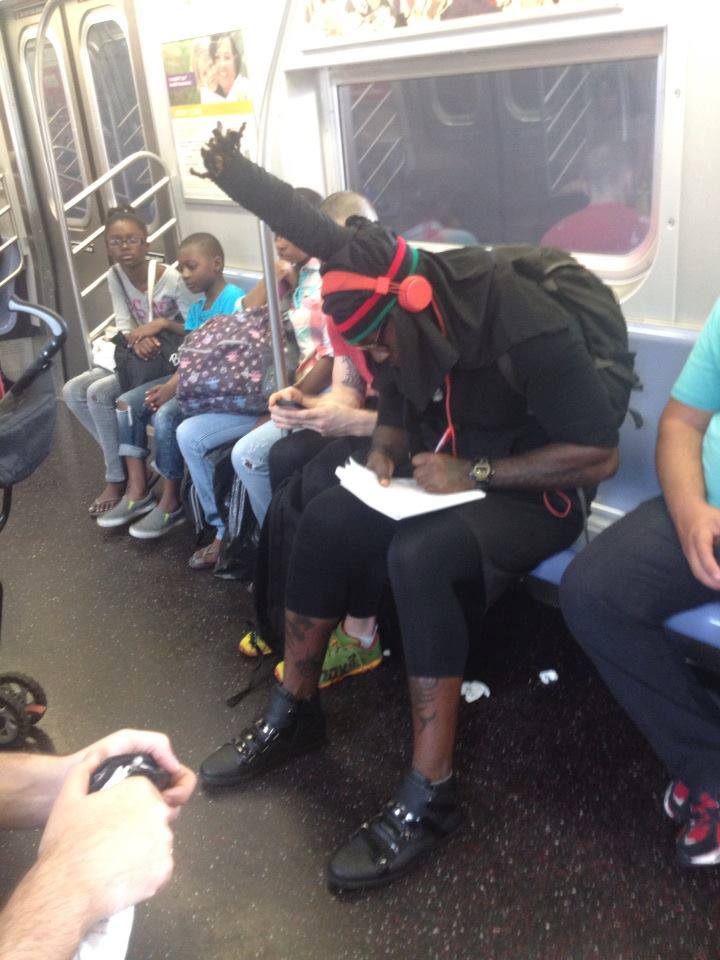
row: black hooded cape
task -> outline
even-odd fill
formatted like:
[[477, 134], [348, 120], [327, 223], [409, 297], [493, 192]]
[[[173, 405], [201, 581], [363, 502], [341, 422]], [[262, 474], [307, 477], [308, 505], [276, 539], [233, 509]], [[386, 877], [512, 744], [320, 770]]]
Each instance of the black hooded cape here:
[[[481, 247], [467, 247], [439, 253], [420, 252], [418, 271], [430, 280], [447, 329], [447, 338], [441, 332], [431, 309], [413, 315], [397, 307], [393, 313], [400, 354], [398, 385], [401, 394], [422, 412], [450, 369], [474, 369], [491, 365], [512, 347], [534, 337], [567, 328], [567, 318], [561, 308], [547, 297], [539, 296], [536, 283], [517, 275], [508, 264], [497, 263], [490, 253]], [[385, 274], [395, 248], [394, 233], [366, 220], [341, 227], [298, 195], [294, 188], [240, 155], [226, 159], [224, 171], [215, 181], [224, 192], [302, 250], [322, 260], [322, 271], [345, 270], [373, 276]], [[334, 298], [345, 297], [342, 311], [335, 302], [329, 312], [338, 322], [353, 312], [367, 294], [335, 294]]]

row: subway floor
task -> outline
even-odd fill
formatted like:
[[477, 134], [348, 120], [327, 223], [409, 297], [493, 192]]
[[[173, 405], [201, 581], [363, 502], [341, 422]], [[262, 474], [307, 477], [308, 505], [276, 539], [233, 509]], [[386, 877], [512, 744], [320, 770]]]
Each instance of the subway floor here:
[[[326, 861], [353, 829], [391, 796], [408, 758], [410, 728], [402, 664], [394, 657], [372, 673], [340, 684], [324, 695], [330, 738], [327, 748], [241, 789], [195, 794], [176, 826], [176, 873], [169, 887], [137, 911], [130, 960], [379, 960], [385, 958], [488, 960], [716, 960], [720, 954], [720, 868], [685, 872], [674, 861], [673, 829], [660, 812], [666, 774], [606, 692], [565, 630], [559, 612], [536, 604], [520, 590], [496, 606], [475, 638], [469, 675], [488, 684], [492, 695], [462, 706], [457, 756], [466, 826], [434, 859], [390, 888], [341, 896], [330, 894], [323, 879]], [[0, 538], [0, 566], [6, 594], [0, 665], [34, 675], [47, 689], [50, 706], [34, 748], [70, 752], [123, 725], [166, 730], [183, 760], [196, 768], [207, 753], [254, 716], [267, 691], [257, 690], [231, 711], [223, 701], [248, 678], [250, 668], [236, 652], [241, 623], [252, 611], [246, 588], [187, 568], [194, 539], [186, 526], [158, 543], [135, 542], [123, 532], [101, 531], [87, 515], [87, 506], [101, 485], [100, 456], [82, 430], [62, 408], [53, 453], [34, 476], [16, 488], [11, 521]], [[0, 835], [0, 897], [4, 900], [32, 861], [39, 833]], [[545, 687], [537, 674], [551, 667], [559, 681]]]

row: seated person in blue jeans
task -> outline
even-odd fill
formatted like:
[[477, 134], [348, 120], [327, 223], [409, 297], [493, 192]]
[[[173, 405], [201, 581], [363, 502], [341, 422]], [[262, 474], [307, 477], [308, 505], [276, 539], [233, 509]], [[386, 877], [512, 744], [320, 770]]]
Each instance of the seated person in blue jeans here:
[[[213, 484], [214, 468], [207, 455], [214, 449], [244, 436], [263, 421], [254, 414], [218, 411], [187, 416], [178, 430], [178, 442], [194, 484], [207, 525], [214, 528], [215, 536], [209, 544], [194, 552], [189, 561], [189, 566], [196, 571], [212, 570], [217, 562], [225, 530], [224, 522], [215, 499]], [[279, 260], [274, 267], [281, 301], [281, 310], [290, 322], [300, 355], [300, 365], [317, 360], [316, 337], [310, 325], [312, 313], [309, 306], [317, 297], [320, 285], [319, 263], [300, 248], [276, 233], [275, 245]], [[244, 299], [242, 309], [255, 310], [266, 307], [267, 295], [265, 281], [261, 280]], [[319, 194], [308, 188], [299, 188], [300, 195], [314, 207], [319, 206], [322, 199]], [[317, 363], [314, 370], [330, 364], [324, 355]]]
[[[375, 426], [375, 413], [364, 409], [367, 389], [372, 379], [364, 365], [356, 363], [358, 351], [355, 356], [336, 358], [334, 345], [326, 328], [326, 319], [322, 313], [319, 287], [312, 298], [307, 298], [311, 328], [319, 329], [322, 342], [321, 357], [330, 359], [328, 365], [317, 364], [308, 370], [300, 367], [295, 386], [272, 394], [269, 399], [270, 420], [239, 439], [233, 448], [232, 459], [234, 470], [246, 489], [259, 526], [263, 524], [272, 496], [269, 468], [270, 450], [283, 436], [284, 430], [303, 430], [303, 439], [309, 451], [303, 460], [308, 460], [332, 438], [349, 435], [369, 436]], [[318, 208], [342, 227], [350, 216], [362, 216], [374, 221], [378, 218], [370, 202], [362, 195], [348, 191], [340, 191], [324, 199]], [[276, 406], [278, 398], [293, 401], [306, 409], [299, 411], [284, 411]], [[279, 416], [282, 424], [275, 423]], [[303, 459], [296, 466], [302, 466]]]
[[[184, 462], [176, 438], [176, 430], [182, 418], [176, 396], [178, 373], [142, 385], [121, 395], [116, 403], [120, 442], [119, 452], [125, 459], [128, 482], [125, 494], [117, 506], [98, 519], [99, 525], [107, 528], [121, 526], [135, 519], [129, 530], [130, 536], [141, 539], [154, 539], [162, 536], [174, 527], [184, 522], [184, 514], [180, 499], [180, 487], [184, 472]], [[219, 241], [210, 233], [196, 233], [185, 239], [180, 247], [178, 269], [190, 293], [202, 295], [190, 308], [185, 324], [185, 333], [193, 331], [214, 316], [233, 312], [245, 293], [240, 287], [226, 282], [223, 275], [224, 253]], [[148, 456], [147, 427], [151, 421], [155, 431], [155, 466], [164, 480], [163, 493], [158, 504], [148, 489], [145, 462]], [[160, 331], [165, 321], [155, 321]]]
[[675, 385], [660, 421], [655, 461], [663, 494], [642, 504], [585, 547], [566, 571], [561, 587], [561, 605], [570, 629], [596, 666], [610, 690], [650, 744], [672, 777], [664, 798], [664, 810], [678, 828], [677, 855], [683, 866], [720, 864], [720, 713], [662, 625], [673, 614], [720, 598], [720, 569], [715, 552], [720, 532], [720, 299], [715, 305]]

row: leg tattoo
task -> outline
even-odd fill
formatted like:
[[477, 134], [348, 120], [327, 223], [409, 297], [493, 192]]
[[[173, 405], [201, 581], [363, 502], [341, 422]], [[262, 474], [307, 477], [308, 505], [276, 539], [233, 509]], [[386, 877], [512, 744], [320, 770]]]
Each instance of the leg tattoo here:
[[415, 735], [419, 736], [425, 732], [427, 728], [433, 724], [437, 718], [437, 699], [439, 691], [439, 678], [427, 678], [409, 677], [409, 683], [412, 706], [412, 716]]
[[285, 645], [285, 678], [284, 685], [295, 695], [310, 695], [316, 687], [323, 664], [328, 641], [336, 622], [332, 620], [326, 620], [309, 617], [286, 610]]

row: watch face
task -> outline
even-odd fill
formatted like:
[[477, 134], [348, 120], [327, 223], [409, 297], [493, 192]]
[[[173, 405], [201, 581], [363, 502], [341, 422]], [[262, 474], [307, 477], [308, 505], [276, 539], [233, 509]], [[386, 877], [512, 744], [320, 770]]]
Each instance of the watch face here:
[[485, 459], [479, 461], [472, 466], [472, 474], [476, 482], [483, 482], [487, 480], [491, 474], [492, 470], [491, 463]]

